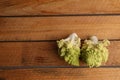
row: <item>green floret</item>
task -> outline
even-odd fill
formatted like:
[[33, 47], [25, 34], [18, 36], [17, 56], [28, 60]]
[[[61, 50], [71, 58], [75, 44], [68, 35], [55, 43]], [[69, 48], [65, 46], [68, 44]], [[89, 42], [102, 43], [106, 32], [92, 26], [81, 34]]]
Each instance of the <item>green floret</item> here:
[[86, 62], [89, 67], [98, 67], [103, 63], [107, 62], [109, 53], [107, 48], [106, 47], [111, 43], [107, 40], [99, 41], [98, 40], [96, 36], [92, 36], [90, 40], [85, 40], [83, 45], [81, 49], [81, 57], [84, 62]]
[[79, 62], [80, 50], [80, 38], [76, 35], [78, 34], [75, 33], [71, 34], [68, 38], [60, 40], [61, 41], [57, 41], [58, 49], [59, 47], [58, 51], [60, 56], [63, 57], [66, 62], [70, 64], [75, 66], [79, 66]]

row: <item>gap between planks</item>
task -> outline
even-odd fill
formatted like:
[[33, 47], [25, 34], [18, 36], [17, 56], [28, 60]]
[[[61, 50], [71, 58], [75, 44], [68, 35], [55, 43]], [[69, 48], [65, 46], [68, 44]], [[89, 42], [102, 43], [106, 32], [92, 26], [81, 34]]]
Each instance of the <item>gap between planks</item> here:
[[55, 14], [57, 15], [17, 15], [13, 16], [15, 15], [11, 16], [0, 16], [0, 18], [13, 18], [22, 17], [20, 18], [28, 17], [32, 17], [30, 18], [35, 17], [73, 17], [77, 16], [75, 17], [84, 16], [120, 16], [120, 14], [57, 14], [59, 15]]

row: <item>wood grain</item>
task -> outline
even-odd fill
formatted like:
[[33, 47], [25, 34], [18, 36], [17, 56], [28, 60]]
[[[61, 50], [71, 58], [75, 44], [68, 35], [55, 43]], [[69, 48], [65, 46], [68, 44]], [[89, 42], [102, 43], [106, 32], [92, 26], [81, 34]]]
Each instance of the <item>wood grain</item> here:
[[99, 39], [106, 39], [104, 38], [111, 39], [120, 39], [120, 16], [83, 16], [75, 17], [71, 16], [73, 17], [31, 17], [33, 18], [27, 17], [22, 17], [4, 18], [0, 18], [0, 40], [3, 41], [7, 41], [11, 40], [15, 41], [24, 40], [55, 40], [67, 37], [70, 34], [74, 32], [76, 32], [82, 40], [83, 39], [88, 38], [88, 36], [94, 35], [98, 36]]
[[42, 68], [38, 69], [23, 69], [7, 70], [1, 70], [0, 73], [0, 79], [3, 80], [82, 80], [80, 79], [85, 80], [107, 80], [105, 79], [110, 80], [120, 80], [120, 68], [92, 68], [94, 69], [88, 68]]
[[[0, 0], [0, 80], [120, 80], [120, 57], [119, 59], [120, 53], [120, 16], [117, 15], [118, 14], [120, 15], [120, 0], [90, 0], [92, 1], [86, 0]], [[61, 39], [67, 37], [70, 33], [74, 33], [73, 32], [77, 33], [81, 39], [85, 39], [89, 36], [96, 35], [100, 39], [104, 39], [106, 38], [111, 40], [111, 44], [108, 48], [110, 53], [109, 58], [107, 63], [102, 65], [104, 67], [96, 68], [87, 68], [85, 64], [84, 63], [80, 61], [81, 67], [76, 68], [69, 65], [62, 59], [64, 58], [60, 58], [58, 54], [57, 47], [55, 40]], [[82, 16], [82, 15], [86, 15], [87, 16]], [[115, 16], [110, 16], [110, 15], [114, 15]]]
[[[59, 57], [57, 50], [57, 47], [56, 42], [3, 42], [5, 43], [0, 43], [0, 66], [59, 66], [57, 67], [62, 66], [70, 66], [66, 63], [65, 63], [63, 59]], [[109, 59], [106, 65], [102, 65], [105, 66], [120, 66], [120, 57], [119, 59], [120, 53], [119, 55], [120, 49], [120, 41], [111, 41], [111, 45], [109, 47], [109, 53], [110, 51]], [[82, 66], [86, 66], [81, 62], [80, 61], [81, 65]]]
[[0, 16], [14, 16], [31, 15], [54, 15], [58, 14], [56, 15], [67, 14], [120, 14], [120, 0], [90, 0], [92, 1], [86, 0], [23, 0], [25, 1], [19, 0], [0, 0]]

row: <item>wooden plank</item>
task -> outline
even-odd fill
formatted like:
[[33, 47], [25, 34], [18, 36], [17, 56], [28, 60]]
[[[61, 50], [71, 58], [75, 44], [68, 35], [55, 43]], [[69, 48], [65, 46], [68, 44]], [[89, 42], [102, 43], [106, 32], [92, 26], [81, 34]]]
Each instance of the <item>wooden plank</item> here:
[[38, 79], [43, 80], [91, 80], [89, 79], [94, 80], [107, 80], [105, 79], [110, 80], [120, 80], [120, 68], [42, 68], [38, 69], [22, 69], [6, 70], [1, 70], [0, 73], [0, 79], [3, 80], [40, 80]]
[[65, 14], [119, 14], [120, 12], [120, 0], [90, 0], [92, 1], [86, 0], [27, 0], [23, 1], [19, 0], [0, 0], [0, 16], [9, 16], [26, 15], [48, 15]]
[[0, 39], [1, 41], [18, 40], [54, 40], [64, 38], [70, 34], [74, 32], [75, 32], [83, 39], [88, 38], [88, 36], [95, 35], [99, 37], [99, 39], [106, 39], [104, 38], [111, 39], [120, 39], [120, 16], [83, 16], [75, 17], [71, 16], [73, 17], [32, 17], [34, 18], [26, 17], [22, 17], [4, 18], [0, 18]]
[[[68, 64], [64, 62], [63, 58], [60, 58], [57, 51], [57, 47], [55, 42], [3, 42], [5, 43], [0, 43], [0, 66], [42, 66], [40, 67], [45, 66], [69, 66]], [[110, 51], [109, 59], [106, 65], [102, 65], [105, 66], [120, 66], [120, 57], [119, 59], [120, 53], [119, 55], [120, 51], [120, 41], [111, 41], [111, 45], [109, 47], [109, 53]], [[81, 66], [86, 66], [81, 62], [80, 62]]]
[[8, 43], [4, 42], [6, 43], [0, 43], [0, 66], [40, 66], [38, 65], [43, 66], [50, 66], [48, 65], [52, 66], [61, 65], [66, 65], [62, 59], [60, 59], [57, 53], [57, 47], [55, 43], [56, 42], [6, 42]]

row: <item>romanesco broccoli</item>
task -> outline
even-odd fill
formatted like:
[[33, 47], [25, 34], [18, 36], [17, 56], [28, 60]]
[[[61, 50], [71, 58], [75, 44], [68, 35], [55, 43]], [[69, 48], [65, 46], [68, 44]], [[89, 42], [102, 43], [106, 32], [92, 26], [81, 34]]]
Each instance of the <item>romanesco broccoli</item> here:
[[111, 43], [107, 40], [99, 41], [98, 40], [96, 36], [93, 36], [89, 39], [91, 40], [85, 40], [83, 46], [82, 44], [81, 53], [81, 57], [84, 62], [87, 63], [88, 66], [91, 67], [97, 67], [101, 65], [101, 64], [106, 62], [108, 58], [109, 53], [107, 48], [105, 47], [107, 46]]
[[80, 39], [77, 35], [76, 33], [72, 33], [69, 37], [65, 39], [61, 39], [60, 41], [57, 41], [57, 43], [59, 50], [58, 48], [58, 52], [62, 58], [63, 56], [64, 58], [64, 60], [68, 63], [75, 66], [79, 66], [79, 62], [80, 50]]

